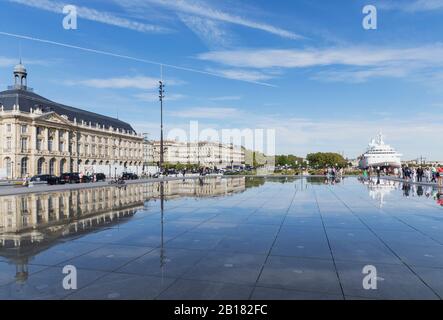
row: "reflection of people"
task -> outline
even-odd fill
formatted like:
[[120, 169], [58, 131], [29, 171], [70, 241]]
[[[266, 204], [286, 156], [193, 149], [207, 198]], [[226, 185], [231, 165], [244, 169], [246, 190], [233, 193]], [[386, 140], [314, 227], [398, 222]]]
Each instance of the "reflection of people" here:
[[365, 181], [366, 180], [368, 179], [368, 171], [365, 169], [363, 173], [363, 177]]
[[443, 187], [443, 167], [439, 167], [437, 170], [436, 176], [438, 180], [438, 183], [440, 187]]
[[442, 190], [439, 190], [435, 197], [438, 205], [443, 206], [443, 195]]
[[407, 183], [403, 184], [403, 188], [402, 186], [404, 196], [409, 197], [410, 193], [410, 189], [411, 189], [410, 185]]

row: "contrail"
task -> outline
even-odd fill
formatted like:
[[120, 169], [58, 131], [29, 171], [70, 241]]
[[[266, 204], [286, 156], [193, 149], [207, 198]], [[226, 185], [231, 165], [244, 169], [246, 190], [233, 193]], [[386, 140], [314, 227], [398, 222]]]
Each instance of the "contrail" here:
[[247, 80], [231, 78], [224, 76], [220, 74], [210, 72], [186, 67], [167, 64], [151, 60], [129, 56], [111, 52], [105, 51], [89, 48], [77, 46], [65, 43], [23, 35], [16, 34], [0, 31], [0, 35], [21, 39], [43, 43], [47, 44], [54, 45], [77, 50], [98, 54], [144, 63], [154, 65], [161, 66], [173, 69], [196, 73], [226, 79], [244, 82], [264, 86], [271, 87], [275, 87], [277, 86], [267, 83]]

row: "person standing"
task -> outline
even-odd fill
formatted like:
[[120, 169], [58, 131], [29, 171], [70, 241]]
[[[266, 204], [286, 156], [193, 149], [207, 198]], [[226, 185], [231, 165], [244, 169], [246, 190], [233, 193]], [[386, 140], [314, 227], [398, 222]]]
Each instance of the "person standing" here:
[[437, 170], [436, 176], [437, 176], [438, 181], [438, 185], [441, 187], [443, 187], [443, 167], [439, 167]]
[[424, 172], [422, 167], [419, 167], [417, 170], [417, 174], [418, 182], [422, 182], [423, 180], [423, 178]]
[[429, 183], [431, 182], [431, 170], [427, 167], [425, 171], [426, 182]]
[[431, 182], [435, 182], [434, 183], [438, 181], [436, 181], [437, 175], [437, 171], [435, 167], [432, 167], [431, 170], [432, 178]]

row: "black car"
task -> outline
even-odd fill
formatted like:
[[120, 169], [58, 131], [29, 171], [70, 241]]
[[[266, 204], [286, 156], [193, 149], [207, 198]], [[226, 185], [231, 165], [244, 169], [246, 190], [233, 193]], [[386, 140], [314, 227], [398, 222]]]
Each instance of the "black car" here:
[[98, 182], [102, 181], [105, 182], [106, 180], [106, 175], [102, 173], [97, 173], [95, 174], [94, 175], [94, 181]]
[[123, 173], [122, 175], [122, 179], [125, 180], [138, 180], [139, 178], [136, 174], [132, 173]]
[[62, 182], [59, 177], [58, 177], [51, 175], [39, 175], [32, 177], [30, 181], [33, 182], [45, 182], [49, 185], [53, 185], [62, 184]]
[[76, 183], [80, 183], [81, 181], [79, 173], [63, 173], [60, 178], [60, 179], [63, 183], [67, 183], [71, 184]]
[[81, 179], [81, 183], [89, 183], [93, 182], [93, 178], [92, 176], [84, 175], [83, 175]]

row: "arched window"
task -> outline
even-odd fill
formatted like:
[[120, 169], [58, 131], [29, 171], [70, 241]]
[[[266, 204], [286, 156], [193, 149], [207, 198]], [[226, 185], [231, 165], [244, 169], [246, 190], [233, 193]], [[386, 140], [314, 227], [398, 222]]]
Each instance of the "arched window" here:
[[4, 163], [4, 167], [6, 168], [6, 172], [7, 178], [12, 178], [12, 163], [10, 158], [5, 158]]
[[21, 163], [21, 167], [20, 174], [21, 172], [21, 177], [25, 177], [28, 173], [28, 158], [22, 158], [21, 162], [20, 165]]
[[66, 173], [65, 172], [66, 166], [66, 159], [62, 159], [60, 162], [60, 174]]
[[51, 159], [49, 163], [49, 173], [50, 175], [54, 175], [55, 173], [55, 164], [56, 160], [55, 159]]
[[44, 160], [45, 162], [44, 158], [40, 158], [37, 163], [37, 174], [39, 175], [43, 174], [43, 170]]

